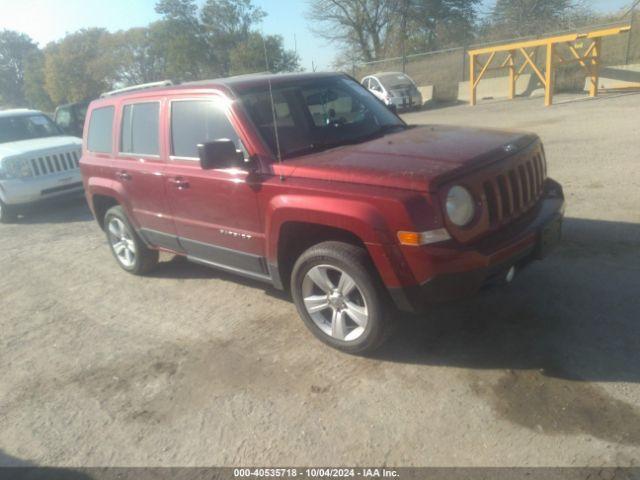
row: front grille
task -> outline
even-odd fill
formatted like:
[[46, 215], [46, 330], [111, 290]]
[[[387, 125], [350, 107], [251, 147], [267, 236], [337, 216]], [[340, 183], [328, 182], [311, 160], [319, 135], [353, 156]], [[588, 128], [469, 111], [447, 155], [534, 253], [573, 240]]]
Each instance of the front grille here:
[[33, 175], [37, 177], [67, 171], [79, 169], [79, 162], [80, 156], [79, 151], [75, 150], [71, 151], [31, 158], [30, 158], [28, 162], [32, 171]]
[[542, 195], [544, 183], [546, 176], [546, 163], [541, 151], [537, 150], [530, 156], [516, 164], [511, 165], [502, 173], [485, 181], [483, 186], [489, 218], [491, 226], [501, 225], [520, 216], [535, 206]]

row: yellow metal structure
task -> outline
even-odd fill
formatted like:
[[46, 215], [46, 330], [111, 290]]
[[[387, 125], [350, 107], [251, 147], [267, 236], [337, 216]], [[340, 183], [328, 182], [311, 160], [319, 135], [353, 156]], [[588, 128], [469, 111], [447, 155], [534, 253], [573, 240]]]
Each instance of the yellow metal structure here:
[[[624, 26], [591, 31], [584, 33], [575, 33], [481, 48], [469, 51], [470, 63], [470, 84], [471, 92], [470, 103], [473, 107], [477, 102], [477, 86], [488, 70], [509, 69], [509, 98], [514, 99], [516, 92], [516, 81], [529, 65], [545, 89], [545, 106], [551, 106], [553, 102], [555, 73], [558, 65], [578, 62], [590, 78], [590, 96], [594, 97], [598, 95], [598, 87], [602, 38], [629, 32], [632, 26]], [[543, 72], [535, 63], [539, 47], [546, 47], [545, 66]], [[566, 45], [572, 58], [566, 58], [560, 54], [558, 46]], [[507, 55], [498, 66], [491, 67], [492, 63], [502, 54]], [[481, 55], [489, 55], [484, 63], [479, 60]], [[517, 65], [518, 53], [523, 57], [522, 63]]]

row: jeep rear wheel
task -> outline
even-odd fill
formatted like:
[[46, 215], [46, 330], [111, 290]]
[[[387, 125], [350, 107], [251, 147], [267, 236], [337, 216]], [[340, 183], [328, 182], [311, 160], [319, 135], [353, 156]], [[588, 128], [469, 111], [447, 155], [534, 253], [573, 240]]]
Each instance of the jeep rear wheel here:
[[17, 216], [13, 208], [8, 206], [0, 199], [0, 223], [10, 223], [16, 220]]
[[349, 353], [368, 353], [380, 346], [386, 338], [390, 330], [390, 319], [387, 314], [386, 293], [364, 249], [350, 244], [339, 242], [323, 242], [305, 251], [296, 262], [291, 277], [291, 292], [298, 311], [307, 326], [316, 337], [333, 347]]
[[106, 235], [112, 252], [118, 263], [123, 269], [131, 273], [139, 275], [147, 273], [155, 267], [158, 261], [159, 256], [158, 251], [149, 249], [141, 240], [131, 225], [120, 206], [114, 206], [106, 212], [104, 223]]

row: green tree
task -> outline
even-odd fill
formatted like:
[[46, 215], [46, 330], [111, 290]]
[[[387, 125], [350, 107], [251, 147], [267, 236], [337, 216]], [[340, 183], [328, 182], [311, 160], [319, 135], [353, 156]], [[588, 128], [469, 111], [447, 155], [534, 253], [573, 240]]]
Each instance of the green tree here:
[[45, 54], [40, 50], [35, 50], [27, 59], [24, 72], [24, 94], [28, 104], [37, 109], [45, 111], [53, 111], [54, 105], [45, 88], [45, 79], [44, 72]]
[[45, 88], [52, 101], [56, 104], [79, 101], [94, 98], [112, 86], [108, 80], [114, 67], [110, 62], [110, 57], [103, 53], [108, 46], [108, 33], [105, 29], [93, 28], [81, 30], [66, 36], [63, 40], [47, 46], [45, 50], [44, 69]]
[[248, 42], [253, 27], [261, 22], [267, 14], [261, 9], [254, 6], [250, 0], [207, 0], [203, 6], [201, 16], [203, 37], [210, 55], [209, 62], [219, 64], [223, 76], [231, 72], [231, 52], [237, 45]]
[[248, 37], [247, 40], [237, 44], [230, 54], [230, 74], [234, 75], [252, 73], [264, 71], [279, 72], [287, 72], [299, 70], [299, 56], [293, 52], [284, 49], [282, 37], [273, 35], [263, 36], [257, 32], [251, 32]]
[[[194, 0], [160, 0], [156, 6], [156, 11], [162, 15], [162, 20], [156, 24], [156, 31], [152, 39], [165, 61], [165, 72], [171, 79], [188, 80], [225, 76], [234, 73], [265, 70], [263, 36], [256, 31], [255, 27], [266, 15], [264, 11], [257, 7], [249, 0], [207, 0], [199, 11]], [[271, 68], [275, 71], [292, 70], [298, 68], [297, 54], [284, 50], [282, 37], [276, 36], [266, 36], [265, 40]]]
[[9, 106], [24, 106], [26, 101], [24, 94], [24, 74], [28, 57], [38, 50], [37, 45], [32, 41], [30, 37], [22, 33], [8, 30], [4, 30], [0, 32], [0, 101]]
[[163, 26], [155, 23], [146, 28], [133, 28], [126, 31], [116, 32], [106, 39], [107, 48], [104, 54], [111, 56], [107, 63], [113, 66], [109, 81], [114, 85], [132, 85], [162, 80], [167, 77], [166, 68], [166, 57], [156, 41], [156, 35], [163, 35]]
[[198, 17], [198, 9], [194, 0], [160, 0], [156, 5], [156, 12], [163, 16], [162, 20], [154, 24], [152, 31], [152, 37], [154, 42], [164, 59], [166, 73], [170, 78], [180, 80], [193, 80], [207, 76], [212, 70], [216, 70], [216, 64], [211, 61], [211, 55], [203, 38], [202, 26]]

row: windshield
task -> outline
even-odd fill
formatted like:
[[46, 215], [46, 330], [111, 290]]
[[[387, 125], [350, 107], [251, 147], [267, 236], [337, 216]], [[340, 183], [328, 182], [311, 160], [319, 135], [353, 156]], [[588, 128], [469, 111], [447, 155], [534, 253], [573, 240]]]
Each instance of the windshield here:
[[4, 143], [23, 140], [46, 137], [61, 135], [62, 134], [58, 127], [47, 116], [39, 114], [40, 115], [24, 115], [4, 117], [0, 117], [0, 143]]
[[395, 74], [382, 75], [378, 77], [380, 81], [386, 89], [390, 89], [405, 88], [413, 87], [414, 85], [410, 78], [403, 74], [399, 73]]
[[323, 79], [316, 79], [275, 86], [273, 90], [274, 109], [271, 106], [269, 87], [265, 85], [241, 95], [241, 102], [264, 138], [275, 153], [277, 150], [274, 127], [274, 110], [277, 126], [281, 155], [285, 158], [346, 144], [358, 143], [393, 130], [407, 128], [403, 122], [357, 82], [344, 77]]

